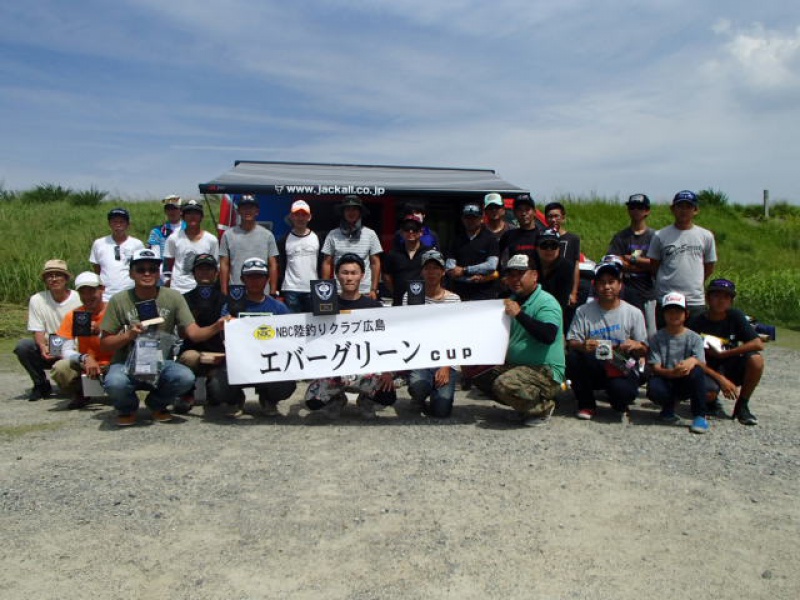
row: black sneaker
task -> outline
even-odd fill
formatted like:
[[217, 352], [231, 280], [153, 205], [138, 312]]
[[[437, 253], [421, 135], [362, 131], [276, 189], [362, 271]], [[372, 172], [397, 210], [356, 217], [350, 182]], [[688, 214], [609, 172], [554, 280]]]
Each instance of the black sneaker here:
[[52, 386], [49, 381], [45, 381], [45, 383], [41, 385], [35, 385], [32, 389], [27, 400], [32, 401], [37, 401], [50, 396], [52, 392]]
[[712, 417], [722, 419], [728, 418], [719, 400], [706, 404], [706, 417]]
[[744, 406], [740, 407], [735, 416], [741, 424], [751, 426], [758, 425], [758, 420], [749, 410], [748, 406]]

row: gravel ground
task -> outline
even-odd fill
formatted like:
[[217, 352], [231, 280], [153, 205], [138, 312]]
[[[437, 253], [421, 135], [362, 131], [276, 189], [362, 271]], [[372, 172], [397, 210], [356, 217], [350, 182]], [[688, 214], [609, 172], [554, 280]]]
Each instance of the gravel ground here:
[[0, 490], [0, 598], [120, 598], [598, 598], [800, 598], [800, 453], [799, 352], [769, 347], [766, 378], [751, 405], [761, 425], [747, 428], [728, 420], [714, 420], [708, 436], [690, 435], [686, 426], [662, 426], [654, 423], [655, 408], [640, 398], [629, 426], [614, 421], [606, 407], [592, 423], [573, 419], [574, 404], [566, 398], [549, 425], [525, 429], [509, 419], [509, 410], [482, 399], [478, 392], [458, 392], [454, 417], [442, 423], [411, 414], [404, 390], [397, 405], [367, 423], [351, 403], [337, 422], [306, 416], [298, 394], [282, 407], [282, 417], [260, 417], [257, 402], [248, 403], [248, 414], [238, 420], [205, 418], [199, 408], [172, 424], [151, 424], [142, 408], [138, 427], [117, 431], [109, 407], [97, 404], [83, 411], [63, 411], [63, 397], [32, 403], [25, 401], [28, 383], [10, 355], [1, 355]]

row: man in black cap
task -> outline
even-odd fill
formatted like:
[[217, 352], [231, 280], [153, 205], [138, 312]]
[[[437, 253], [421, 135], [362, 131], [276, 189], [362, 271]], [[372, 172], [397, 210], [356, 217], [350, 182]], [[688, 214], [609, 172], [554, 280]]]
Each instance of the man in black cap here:
[[322, 275], [324, 279], [334, 278], [334, 266], [344, 254], [355, 254], [363, 260], [365, 267], [365, 273], [359, 288], [360, 293], [367, 295], [373, 299], [378, 299], [381, 274], [380, 256], [382, 249], [378, 235], [374, 230], [363, 225], [363, 218], [369, 214], [361, 199], [355, 195], [347, 195], [337, 209], [341, 219], [339, 227], [330, 231], [323, 244], [322, 253], [324, 257], [323, 262]]
[[505, 265], [506, 261], [512, 256], [519, 254], [534, 256], [536, 248], [538, 234], [544, 230], [544, 226], [536, 217], [535, 203], [530, 194], [520, 194], [515, 198], [513, 211], [519, 227], [505, 232], [500, 239], [499, 245], [501, 265]]
[[462, 223], [465, 229], [457, 235], [448, 254], [446, 267], [453, 291], [461, 297], [462, 301], [493, 299], [498, 295], [495, 283], [498, 278], [498, 267], [499, 247], [497, 239], [483, 226], [483, 211], [478, 203], [467, 203], [462, 209]]
[[[216, 236], [202, 229], [202, 223], [204, 215], [203, 205], [194, 200], [190, 200], [182, 205], [181, 210], [186, 227], [173, 233], [167, 240], [163, 255], [165, 267], [164, 276], [167, 285], [179, 292], [185, 294], [196, 286], [195, 278], [192, 273], [196, 256], [206, 254], [217, 256], [219, 252], [219, 245]], [[167, 272], [172, 276], [167, 279]]]
[[384, 272], [387, 282], [392, 293], [393, 307], [402, 305], [403, 296], [408, 290], [408, 282], [421, 279], [422, 262], [421, 257], [430, 247], [422, 244], [420, 240], [422, 232], [422, 222], [410, 214], [403, 221], [401, 225], [401, 231], [404, 238], [404, 246], [402, 250], [393, 249], [386, 255], [384, 265]]
[[144, 248], [144, 244], [138, 239], [128, 235], [128, 230], [130, 226], [130, 214], [126, 209], [117, 207], [109, 211], [107, 217], [111, 235], [96, 239], [92, 245], [89, 260], [95, 273], [99, 274], [105, 289], [103, 297], [103, 301], [107, 302], [115, 294], [123, 290], [132, 288], [134, 284], [129, 275], [129, 266], [131, 258], [137, 250]]

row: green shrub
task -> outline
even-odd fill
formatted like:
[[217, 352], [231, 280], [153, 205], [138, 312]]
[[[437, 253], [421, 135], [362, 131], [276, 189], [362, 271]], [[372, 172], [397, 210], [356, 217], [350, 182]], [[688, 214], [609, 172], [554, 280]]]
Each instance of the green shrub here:
[[73, 193], [69, 198], [70, 204], [74, 206], [98, 206], [105, 198], [108, 194], [108, 192], [99, 190], [93, 187], [88, 190], [85, 190]]
[[40, 184], [33, 189], [25, 191], [20, 194], [20, 200], [25, 203], [34, 204], [61, 202], [69, 200], [72, 193], [71, 188], [65, 188], [60, 185], [50, 184]]
[[721, 190], [715, 190], [712, 188], [707, 188], [696, 193], [701, 207], [709, 206], [713, 206], [717, 207], [726, 206], [729, 204], [729, 197]]

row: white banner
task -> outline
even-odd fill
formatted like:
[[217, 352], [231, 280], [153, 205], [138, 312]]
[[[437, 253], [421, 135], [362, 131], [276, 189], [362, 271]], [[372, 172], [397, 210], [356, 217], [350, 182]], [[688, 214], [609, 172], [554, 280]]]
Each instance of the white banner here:
[[438, 367], [446, 365], [491, 365], [504, 363], [508, 344], [510, 323], [501, 300], [382, 308], [357, 310], [333, 316], [314, 316], [309, 313], [236, 319], [228, 322], [225, 328], [225, 342], [229, 383], [236, 385]]

